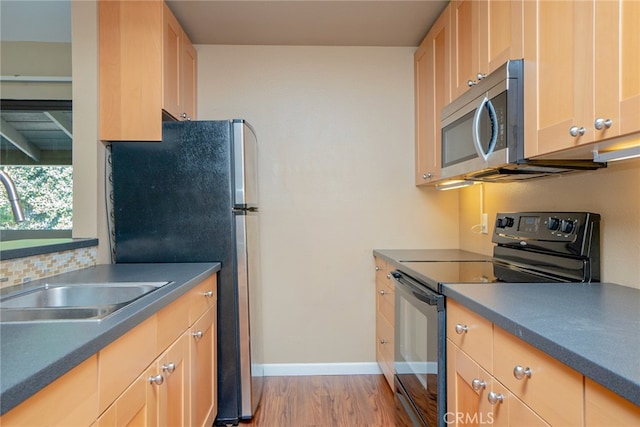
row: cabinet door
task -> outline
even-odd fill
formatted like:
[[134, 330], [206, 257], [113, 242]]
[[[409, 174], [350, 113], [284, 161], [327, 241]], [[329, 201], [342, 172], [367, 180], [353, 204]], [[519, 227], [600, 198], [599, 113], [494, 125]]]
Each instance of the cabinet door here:
[[158, 426], [158, 406], [160, 389], [150, 382], [150, 378], [156, 375], [157, 369], [154, 364], [135, 380], [120, 396], [100, 417], [97, 422], [97, 427], [153, 427]]
[[549, 424], [545, 422], [542, 418], [510, 392], [501, 384], [497, 380], [492, 379], [491, 383], [487, 388], [486, 398], [482, 403], [483, 410], [488, 414], [486, 420], [485, 424], [491, 425], [497, 427], [524, 426], [531, 427], [549, 427]]
[[[640, 52], [640, 3], [636, 0], [622, 0], [618, 11], [620, 26], [620, 71], [619, 82], [620, 104], [620, 134], [624, 135], [640, 131], [640, 56], [637, 52]], [[601, 3], [608, 2], [596, 2], [597, 8], [602, 7]], [[613, 29], [607, 30], [613, 32]]]
[[159, 422], [161, 426], [181, 427], [189, 427], [189, 421], [190, 391], [189, 374], [189, 347], [188, 334], [185, 333], [160, 357], [157, 363], [157, 371], [156, 375], [161, 374], [164, 379], [163, 384], [159, 385], [160, 391], [159, 395], [158, 412]]
[[175, 118], [179, 118], [182, 111], [181, 102], [182, 92], [181, 81], [182, 77], [181, 73], [182, 49], [182, 29], [174, 16], [165, 3], [163, 6], [163, 90], [162, 94], [163, 104], [163, 109]]
[[457, 347], [451, 340], [447, 340], [447, 367], [448, 375], [447, 380], [448, 410], [445, 421], [449, 424], [464, 426], [487, 424], [493, 418], [492, 407], [483, 403], [487, 398], [487, 387], [491, 382], [491, 376], [464, 352]]
[[478, 73], [488, 74], [494, 71], [510, 59], [518, 59], [523, 57], [523, 28], [522, 24], [523, 4], [522, 0], [513, 0], [509, 1], [499, 0], [479, 0], [477, 4], [479, 25], [478, 23], [479, 55]]
[[162, 101], [162, 12], [161, 3], [157, 1], [103, 1], [98, 2], [99, 18], [99, 103], [100, 108], [99, 127], [100, 139], [106, 141], [160, 141], [162, 137], [161, 115]]
[[[533, 84], [536, 88], [525, 91], [525, 123], [528, 129], [537, 129], [536, 133], [527, 133], [524, 138], [528, 141], [537, 141], [537, 146], [533, 150], [540, 154], [545, 154], [593, 141], [593, 128], [590, 124], [593, 116], [593, 51], [592, 47], [593, 35], [593, 8], [591, 2], [571, 1], [539, 1], [525, 3], [525, 34], [535, 40], [525, 41], [525, 57], [534, 66], [525, 68], [525, 84]], [[532, 154], [527, 148], [525, 155]]]
[[190, 379], [191, 389], [191, 418], [190, 425], [194, 427], [210, 427], [217, 412], [217, 332], [215, 320], [217, 311], [215, 305], [203, 314], [199, 320], [195, 322], [190, 331], [190, 347], [191, 369]]
[[441, 134], [440, 129], [441, 109], [451, 101], [450, 72], [450, 44], [451, 36], [450, 13], [451, 6], [448, 6], [434, 24], [414, 55], [415, 73], [415, 108], [416, 112], [415, 173], [415, 185], [421, 185], [438, 180], [440, 176], [441, 164]]
[[197, 120], [197, 98], [196, 94], [197, 76], [197, 52], [185, 33], [183, 39], [183, 46], [182, 53], [183, 57], [182, 62], [182, 105], [183, 113], [186, 117], [182, 118], [189, 120]]
[[479, 70], [479, 45], [480, 41], [478, 35], [478, 12], [479, 2], [472, 0], [454, 0], [452, 4], [451, 14], [452, 36], [451, 59], [451, 85], [452, 99], [455, 99], [469, 89], [469, 81], [476, 81]]

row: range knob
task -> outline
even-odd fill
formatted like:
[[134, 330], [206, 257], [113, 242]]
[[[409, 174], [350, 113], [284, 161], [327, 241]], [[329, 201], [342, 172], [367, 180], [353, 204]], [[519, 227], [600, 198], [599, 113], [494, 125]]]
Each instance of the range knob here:
[[512, 227], [514, 224], [514, 218], [510, 217], [507, 217], [505, 218], [506, 222], [506, 227]]
[[498, 228], [505, 228], [506, 226], [506, 220], [503, 218], [497, 218], [496, 220], [495, 227]]
[[568, 234], [574, 231], [575, 226], [575, 222], [571, 220], [562, 220], [560, 226], [560, 231], [564, 233]]
[[560, 220], [557, 218], [553, 217], [549, 217], [547, 223], [547, 228], [552, 231], [555, 231], [559, 229], [560, 225]]

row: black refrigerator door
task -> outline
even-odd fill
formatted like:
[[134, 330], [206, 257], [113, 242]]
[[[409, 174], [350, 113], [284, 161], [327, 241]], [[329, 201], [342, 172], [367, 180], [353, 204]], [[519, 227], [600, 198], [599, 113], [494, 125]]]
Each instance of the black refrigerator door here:
[[231, 170], [231, 126], [229, 121], [209, 122], [173, 122], [163, 124], [163, 142], [123, 142], [112, 145], [112, 164], [114, 203], [114, 220], [116, 243], [116, 262], [189, 262], [220, 261], [232, 251], [233, 243], [232, 185]]

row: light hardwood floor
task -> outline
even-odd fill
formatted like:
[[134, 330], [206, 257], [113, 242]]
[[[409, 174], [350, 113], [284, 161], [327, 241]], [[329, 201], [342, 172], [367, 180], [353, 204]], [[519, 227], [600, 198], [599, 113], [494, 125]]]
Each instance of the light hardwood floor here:
[[251, 421], [240, 423], [240, 427], [258, 426], [263, 427], [399, 427], [411, 426], [402, 415], [396, 411], [393, 393], [382, 375], [355, 375], [353, 376], [308, 376], [286, 377], [265, 377], [264, 391], [260, 407]]

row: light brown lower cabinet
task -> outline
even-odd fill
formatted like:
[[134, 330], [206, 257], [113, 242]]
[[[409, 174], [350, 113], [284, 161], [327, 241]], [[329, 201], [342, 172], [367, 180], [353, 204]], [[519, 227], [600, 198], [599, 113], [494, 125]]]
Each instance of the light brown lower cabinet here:
[[380, 368], [392, 390], [394, 390], [394, 325], [395, 321], [394, 302], [395, 294], [392, 282], [390, 276], [391, 269], [387, 262], [378, 257], [374, 257], [375, 261], [376, 279], [376, 359]]
[[[640, 407], [630, 402], [534, 347], [486, 320], [452, 300], [447, 300], [447, 419], [448, 425], [460, 426], [479, 425], [508, 426], [581, 426], [592, 427], [633, 426], [640, 425]], [[475, 339], [483, 331], [484, 340]]]
[[99, 427], [146, 426], [194, 427], [211, 425], [217, 413], [217, 331], [216, 326], [217, 276], [213, 274], [169, 305], [140, 324], [87, 360], [0, 418], [0, 426], [56, 426], [65, 427], [86, 426]]

